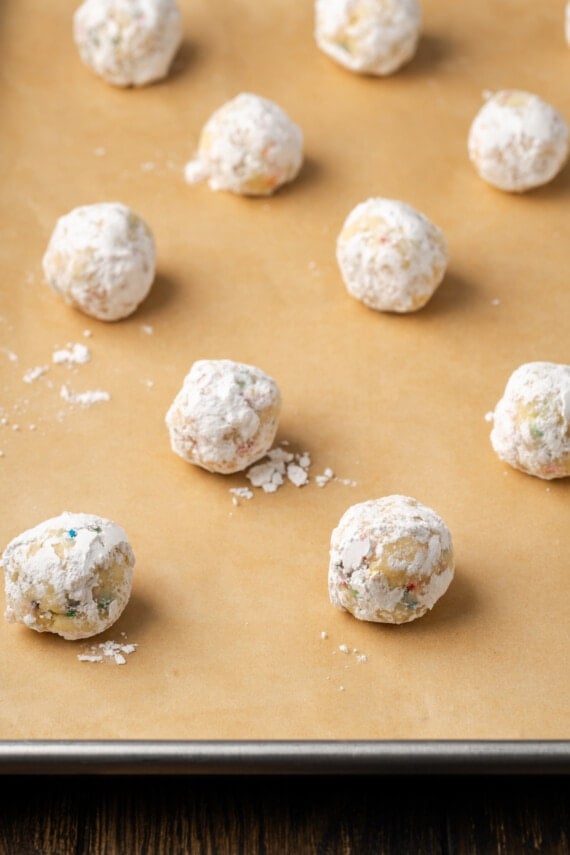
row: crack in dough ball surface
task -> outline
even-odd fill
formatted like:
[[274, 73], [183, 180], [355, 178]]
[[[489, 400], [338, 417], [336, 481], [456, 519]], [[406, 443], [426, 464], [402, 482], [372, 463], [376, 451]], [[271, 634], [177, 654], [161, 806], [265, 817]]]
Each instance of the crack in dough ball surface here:
[[73, 24], [73, 35], [81, 60], [96, 74], [111, 84], [121, 87], [143, 86], [165, 78], [168, 74], [173, 60], [182, 40], [182, 16], [175, 0], [85, 0], [74, 13]]
[[206, 179], [211, 190], [229, 191], [239, 195], [266, 196], [271, 194], [284, 184], [296, 179], [303, 162], [303, 135], [301, 129], [288, 116], [281, 107], [268, 99], [248, 92], [238, 95], [223, 105], [213, 113], [201, 131], [197, 154], [185, 167], [185, 179], [190, 184]]
[[125, 531], [110, 520], [90, 514], [64, 512], [20, 534], [9, 543], [2, 556], [5, 583], [6, 603], [5, 619], [9, 622], [22, 624], [38, 632], [51, 632], [70, 640], [85, 638], [101, 633], [117, 621], [130, 599], [135, 558]]
[[343, 515], [331, 535], [328, 583], [330, 601], [336, 608], [347, 611], [359, 620], [395, 624], [408, 623], [426, 614], [445, 593], [454, 576], [454, 558], [451, 534], [444, 521], [437, 513], [414, 498], [400, 495], [391, 495], [350, 506]]
[[552, 106], [535, 94], [519, 90], [501, 90], [487, 95], [486, 100], [472, 122], [468, 136], [468, 152], [469, 158], [481, 178], [494, 187], [509, 192], [521, 193], [549, 182], [559, 173], [567, 160], [569, 149], [568, 127], [562, 115]]
[[139, 215], [121, 203], [109, 202], [77, 207], [57, 220], [42, 261], [44, 276], [50, 287], [69, 305], [99, 320], [114, 321], [127, 317], [135, 311], [148, 294], [155, 277], [156, 253], [154, 237], [149, 227]]
[[336, 242], [336, 255], [342, 278], [349, 293], [370, 308], [380, 311], [404, 313], [415, 311], [423, 307], [432, 296], [444, 277], [448, 261], [447, 241], [442, 231], [423, 214], [402, 201], [382, 198], [371, 198], [355, 206], [346, 219]]
[[528, 474], [548, 480], [570, 476], [570, 365], [547, 362], [531, 362], [519, 366], [508, 379], [503, 395], [495, 407], [490, 438], [493, 449], [499, 458], [513, 467]]
[[260, 368], [230, 360], [198, 360], [192, 366], [166, 415], [166, 423], [169, 433], [172, 450], [185, 460], [212, 472], [228, 474], [243, 470], [266, 454], [270, 449], [276, 434], [281, 407], [281, 394], [275, 381]]
[[421, 8], [418, 0], [316, 0], [315, 9], [314, 35], [318, 48], [342, 66], [356, 73], [383, 76], [391, 74], [413, 58], [416, 51], [421, 32]]

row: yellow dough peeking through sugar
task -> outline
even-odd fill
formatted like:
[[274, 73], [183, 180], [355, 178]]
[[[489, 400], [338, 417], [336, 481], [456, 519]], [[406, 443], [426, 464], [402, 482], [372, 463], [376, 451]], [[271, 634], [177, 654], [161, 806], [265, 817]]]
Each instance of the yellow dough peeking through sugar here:
[[421, 7], [418, 0], [315, 0], [314, 36], [318, 48], [340, 65], [356, 73], [380, 76], [390, 75], [414, 57], [421, 32]]
[[437, 513], [414, 498], [401, 495], [390, 495], [353, 505], [344, 513], [331, 535], [328, 586], [331, 603], [338, 609], [347, 611], [360, 620], [394, 624], [407, 623], [425, 615], [446, 592], [454, 576], [454, 555], [451, 535], [444, 521]]
[[269, 196], [280, 187], [296, 178], [303, 164], [303, 135], [300, 127], [294, 123], [280, 106], [268, 99], [245, 91], [224, 104], [213, 113], [201, 130], [197, 154], [185, 166], [185, 180], [192, 184], [206, 179], [211, 190], [227, 191], [246, 196]]
[[500, 90], [493, 93], [487, 93], [485, 102], [473, 120], [468, 135], [468, 156], [480, 177], [490, 185], [507, 192], [522, 193], [545, 184], [553, 179], [560, 171], [568, 159], [569, 147], [568, 127], [562, 115], [551, 105], [535, 94], [520, 90]]
[[448, 262], [447, 242], [443, 232], [422, 213], [402, 201], [374, 196], [357, 205], [346, 218], [336, 242], [336, 256], [341, 275], [348, 292], [367, 306], [378, 311], [405, 313], [416, 311], [424, 306], [432, 296], [444, 277]]
[[125, 531], [110, 520], [91, 514], [64, 512], [58, 516], [47, 520], [17, 536], [6, 547], [2, 556], [5, 583], [6, 605], [5, 617], [8, 622], [22, 624], [38, 632], [55, 633], [69, 640], [82, 639], [101, 633], [115, 623], [122, 613], [130, 598], [135, 557]]
[[143, 86], [165, 78], [168, 74], [174, 57], [182, 41], [182, 18], [176, 0], [84, 0], [73, 15], [73, 37], [82, 62], [96, 74], [107, 82], [118, 87]]
[[226, 359], [216, 360], [198, 360], [192, 366], [165, 417], [172, 449], [180, 457], [209, 471], [225, 474], [241, 471], [265, 455], [271, 448], [277, 429], [281, 406], [281, 395], [276, 381], [258, 367]]
[[528, 474], [548, 480], [570, 476], [570, 365], [547, 362], [531, 362], [520, 365], [511, 375], [492, 415], [493, 425], [490, 436], [492, 447], [499, 458], [513, 467]]
[[156, 250], [154, 237], [149, 227], [141, 217], [125, 205], [117, 202], [110, 202], [79, 206], [57, 220], [42, 260], [43, 271], [47, 283], [66, 303], [90, 316], [103, 321], [114, 321], [122, 319], [133, 313], [147, 296], [155, 279]]

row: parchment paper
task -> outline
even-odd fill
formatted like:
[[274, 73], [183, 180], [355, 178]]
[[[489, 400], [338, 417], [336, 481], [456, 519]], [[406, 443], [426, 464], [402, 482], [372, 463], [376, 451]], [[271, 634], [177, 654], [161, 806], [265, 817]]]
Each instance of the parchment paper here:
[[[570, 167], [543, 189], [515, 197], [482, 183], [467, 159], [466, 134], [486, 89], [513, 87], [535, 91], [570, 118], [570, 53], [563, 36], [563, 2], [424, 0], [423, 36], [415, 60], [388, 79], [361, 78], [333, 64], [314, 44], [312, 3], [280, 0], [181, 0], [186, 37], [168, 80], [140, 90], [112, 88], [81, 64], [71, 38], [72, 0], [5, 0], [0, 8], [1, 186], [0, 416], [1, 548], [18, 533], [64, 510], [101, 514], [125, 526], [137, 557], [132, 597], [119, 622], [101, 637], [74, 643], [0, 620], [0, 739], [563, 739], [568, 737], [569, 481], [547, 482], [515, 471], [495, 458], [486, 419], [518, 364], [534, 360], [569, 361]], [[403, 627], [363, 623], [331, 607], [326, 589], [330, 533], [349, 504], [392, 493], [414, 496], [441, 514], [452, 532], [458, 568], [450, 589], [429, 615]], [[163, 418], [193, 360], [225, 357], [258, 365], [277, 379], [285, 401], [277, 440], [311, 456], [310, 483], [232, 503], [231, 487], [250, 486], [244, 475], [216, 476], [185, 463], [171, 452]], [[40, 261], [57, 218], [77, 205], [120, 200], [141, 214], [153, 229], [158, 247], [158, 272], [151, 295], [131, 318], [106, 325], [65, 306], [43, 281]], [[444, 282], [425, 309], [407, 317], [373, 312], [346, 294], [334, 257], [335, 238], [352, 206], [374, 194], [403, 200], [422, 211], [446, 232], [451, 260]], [[298, 180], [269, 199], [246, 199], [184, 183], [183, 169], [211, 112], [242, 90], [275, 99], [304, 130], [306, 161]], [[105, 640], [138, 645], [123, 665], [80, 662], [76, 655]], [[92, 361], [74, 368], [52, 363], [53, 351], [75, 341], [88, 345]], [[83, 408], [60, 397], [63, 385], [72, 393], [104, 388], [112, 400]], [[314, 478], [328, 467], [340, 478], [318, 488]], [[26, 384], [24, 374], [40, 366], [46, 373]]]

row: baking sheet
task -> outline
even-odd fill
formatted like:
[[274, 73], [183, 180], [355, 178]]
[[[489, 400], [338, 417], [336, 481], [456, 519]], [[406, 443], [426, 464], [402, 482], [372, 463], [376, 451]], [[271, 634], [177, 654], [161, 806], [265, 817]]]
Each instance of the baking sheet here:
[[[537, 92], [570, 118], [562, 3], [488, 2], [469, 4], [424, 0], [424, 33], [415, 60], [391, 78], [371, 79], [349, 74], [316, 50], [312, 35], [312, 3], [182, 0], [186, 37], [168, 81], [140, 90], [115, 90], [81, 66], [71, 39], [72, 0], [5, 0], [0, 10], [1, 184], [0, 307], [2, 542], [64, 509], [101, 514], [125, 526], [137, 557], [132, 598], [120, 621], [99, 639], [138, 645], [123, 666], [78, 661], [86, 645], [0, 623], [0, 737], [9, 755], [21, 744], [71, 740], [77, 751], [95, 741], [157, 743], [191, 744], [264, 742], [369, 742], [502, 741], [568, 740], [568, 482], [533, 479], [500, 463], [491, 451], [487, 420], [513, 368], [529, 360], [568, 362], [569, 167], [548, 186], [518, 198], [483, 185], [466, 158], [466, 136], [484, 90], [511, 86]], [[332, 608], [327, 593], [328, 543], [332, 529], [349, 504], [392, 493], [412, 495], [439, 512], [453, 533], [457, 578], [431, 615], [401, 627], [362, 623]], [[216, 476], [186, 464], [171, 452], [163, 417], [194, 359], [230, 358], [258, 365], [277, 379], [285, 401], [277, 440], [311, 456], [310, 483], [234, 503], [229, 488], [250, 486], [244, 475]], [[57, 217], [80, 204], [115, 200], [130, 205], [150, 223], [158, 245], [158, 275], [149, 298], [130, 319], [105, 325], [64, 306], [42, 281], [41, 258]], [[336, 267], [333, 244], [352, 206], [373, 194], [402, 199], [423, 211], [445, 231], [450, 247], [449, 273], [428, 306], [409, 317], [374, 313], [347, 295]], [[298, 180], [269, 199], [245, 199], [184, 183], [183, 168], [211, 111], [242, 90], [273, 98], [304, 129], [306, 161]], [[78, 341], [92, 351], [89, 364], [69, 367], [52, 363], [53, 351]], [[104, 388], [111, 400], [84, 408], [61, 399], [64, 384], [72, 393]], [[329, 466], [338, 477], [321, 488], [314, 479]], [[41, 365], [49, 370], [29, 384], [23, 375]]]

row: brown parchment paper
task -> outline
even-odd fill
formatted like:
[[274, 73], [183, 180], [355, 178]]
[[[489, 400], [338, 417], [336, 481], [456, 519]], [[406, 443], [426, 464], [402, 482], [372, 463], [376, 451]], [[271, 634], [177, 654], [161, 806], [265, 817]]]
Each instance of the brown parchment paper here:
[[[465, 139], [485, 89], [516, 87], [540, 93], [570, 119], [570, 52], [563, 38], [563, 0], [537, 4], [528, 0], [424, 0], [424, 32], [414, 61], [385, 80], [359, 77], [335, 65], [314, 46], [311, 1], [181, 0], [186, 37], [168, 81], [140, 90], [114, 89], [81, 65], [71, 38], [72, 0], [5, 0], [0, 7], [1, 159], [0, 319], [2, 548], [14, 535], [64, 510], [101, 514], [125, 526], [137, 557], [132, 597], [119, 622], [101, 637], [76, 643], [0, 621], [0, 739], [567, 739], [568, 735], [569, 483], [528, 477], [499, 462], [491, 449], [486, 414], [493, 409], [511, 372], [524, 361], [569, 361], [570, 168], [542, 189], [517, 197], [484, 185], [468, 162]], [[349, 504], [392, 493], [412, 495], [441, 513], [453, 534], [457, 577], [431, 614], [402, 627], [362, 623], [330, 606], [327, 589], [329, 535]], [[312, 456], [311, 481], [233, 505], [229, 487], [249, 486], [244, 475], [215, 476], [185, 463], [171, 452], [163, 416], [196, 358], [229, 358], [257, 364], [277, 379], [285, 401], [277, 440]], [[41, 258], [57, 217], [80, 204], [114, 200], [130, 205], [150, 223], [158, 245], [158, 274], [149, 298], [131, 318], [105, 325], [65, 306], [42, 281]], [[353, 206], [373, 194], [402, 199], [423, 211], [446, 232], [450, 248], [449, 273], [428, 306], [411, 316], [394, 316], [368, 310], [345, 292], [333, 251], [343, 220]], [[185, 184], [182, 171], [212, 110], [243, 90], [275, 99], [304, 130], [306, 161], [298, 180], [269, 199], [246, 199]], [[80, 662], [76, 654], [105, 639], [138, 645], [123, 666]], [[53, 350], [75, 342], [88, 344], [92, 361], [74, 368], [52, 363]], [[112, 400], [83, 408], [60, 398], [62, 384], [72, 393], [104, 388]], [[313, 478], [328, 466], [340, 479], [319, 488]], [[25, 372], [41, 365], [49, 369], [34, 382], [24, 383]]]

